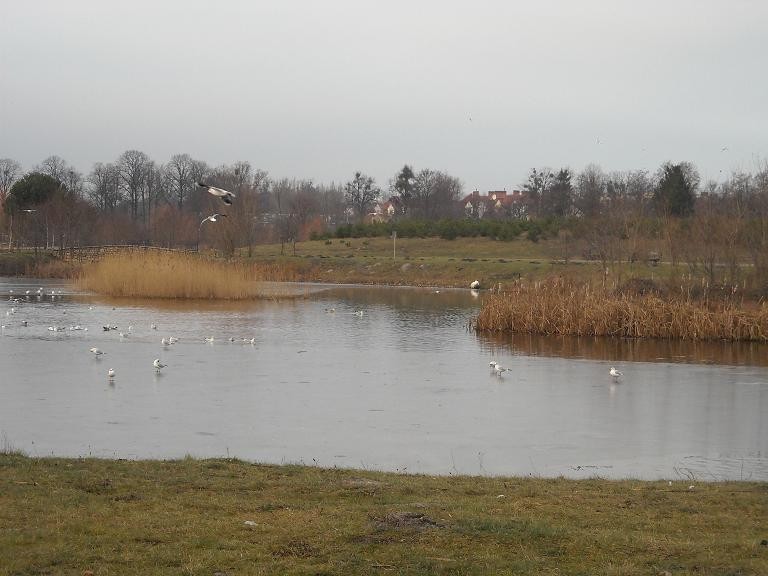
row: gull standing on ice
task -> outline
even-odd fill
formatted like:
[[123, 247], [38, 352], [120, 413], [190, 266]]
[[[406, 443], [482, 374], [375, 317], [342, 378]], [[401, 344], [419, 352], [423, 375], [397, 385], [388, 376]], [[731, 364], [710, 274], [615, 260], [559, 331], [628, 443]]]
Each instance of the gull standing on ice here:
[[110, 368], [107, 374], [110, 379], [114, 378], [116, 373], [114, 369], [112, 368]]
[[499, 365], [496, 361], [491, 361], [488, 365], [492, 368], [490, 369], [498, 376], [500, 376], [505, 372], [510, 370]]
[[200, 182], [196, 182], [197, 186], [205, 188], [207, 192], [211, 194], [220, 198], [225, 204], [230, 205], [232, 204], [232, 200], [236, 197], [235, 194], [227, 190], [208, 185], [204, 183]]
[[166, 367], [166, 365], [161, 363], [159, 358], [158, 358], [153, 361], [153, 365], [158, 373], [160, 373], [161, 369], [165, 367]]
[[104, 352], [98, 348], [96, 347], [92, 347], [91, 349], [90, 347], [90, 352], [92, 352], [97, 358], [104, 354]]
[[612, 376], [614, 380], [617, 380], [623, 376], [623, 373], [615, 369], [615, 367], [611, 367], [609, 371], [610, 376]]

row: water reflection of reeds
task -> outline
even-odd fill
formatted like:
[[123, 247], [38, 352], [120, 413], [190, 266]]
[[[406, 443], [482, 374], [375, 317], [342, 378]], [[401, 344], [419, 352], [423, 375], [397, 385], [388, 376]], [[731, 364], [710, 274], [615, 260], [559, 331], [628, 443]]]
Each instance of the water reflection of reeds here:
[[551, 357], [578, 358], [591, 360], [633, 362], [670, 362], [768, 366], [768, 344], [753, 342], [702, 341], [612, 338], [608, 337], [548, 336], [528, 334], [476, 333], [481, 344], [496, 352], [503, 351], [515, 354]]

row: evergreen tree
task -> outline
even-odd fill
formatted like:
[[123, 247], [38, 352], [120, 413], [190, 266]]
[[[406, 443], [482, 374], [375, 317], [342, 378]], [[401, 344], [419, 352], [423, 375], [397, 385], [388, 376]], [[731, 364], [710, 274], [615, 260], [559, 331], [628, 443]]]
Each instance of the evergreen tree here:
[[661, 167], [659, 181], [654, 193], [654, 199], [658, 213], [679, 217], [687, 217], [693, 213], [695, 201], [695, 190], [698, 183], [698, 177], [693, 167], [687, 163], [673, 164], [668, 162]]

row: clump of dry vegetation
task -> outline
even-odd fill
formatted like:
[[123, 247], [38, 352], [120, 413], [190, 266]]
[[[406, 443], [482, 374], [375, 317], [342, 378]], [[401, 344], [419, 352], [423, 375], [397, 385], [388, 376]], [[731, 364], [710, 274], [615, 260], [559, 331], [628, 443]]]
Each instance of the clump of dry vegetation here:
[[481, 311], [473, 323], [475, 330], [550, 335], [604, 336], [635, 338], [668, 338], [698, 340], [768, 341], [768, 305], [764, 302], [747, 305], [735, 296], [727, 299], [693, 298], [689, 290], [681, 290], [679, 294], [660, 295], [652, 291], [611, 291], [585, 283], [581, 284], [556, 279], [532, 283], [518, 282], [505, 292], [488, 295], [484, 300]]
[[291, 272], [276, 264], [263, 265], [241, 262], [229, 262], [217, 260], [196, 254], [170, 252], [126, 252], [106, 257], [97, 262], [85, 265], [77, 281], [78, 287], [114, 297], [174, 298], [193, 299], [224, 299], [235, 300], [255, 298], [263, 295], [259, 281], [291, 280]]

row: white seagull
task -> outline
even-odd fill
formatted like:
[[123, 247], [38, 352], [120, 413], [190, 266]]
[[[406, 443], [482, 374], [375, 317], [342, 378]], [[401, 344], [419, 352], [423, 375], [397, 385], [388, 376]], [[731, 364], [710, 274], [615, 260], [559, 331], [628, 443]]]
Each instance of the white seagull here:
[[90, 347], [90, 352], [94, 354], [97, 358], [104, 354], [104, 352], [98, 348], [96, 347], [92, 347], [91, 349]]
[[480, 284], [479, 280], [475, 280], [470, 284], [470, 288], [474, 290], [479, 289], [480, 285]]
[[200, 226], [201, 226], [206, 222], [217, 222], [218, 219], [222, 217], [228, 217], [226, 216], [228, 215], [224, 214], [215, 213], [215, 214], [209, 216], [205, 218], [200, 222]]
[[499, 365], [496, 361], [491, 361], [488, 365], [492, 368], [490, 369], [498, 376], [500, 376], [505, 372], [510, 370]]
[[166, 367], [166, 365], [161, 363], [159, 358], [158, 358], [153, 361], [153, 365], [158, 373], [159, 373], [162, 368]]
[[107, 374], [110, 379], [114, 378], [116, 373], [114, 369], [112, 368], [110, 368]]
[[615, 367], [611, 367], [609, 371], [610, 376], [611, 376], [616, 380], [623, 376], [623, 373], [615, 369]]
[[227, 190], [208, 185], [204, 183], [200, 182], [196, 182], [197, 186], [204, 188], [211, 194], [220, 198], [225, 204], [230, 205], [232, 204], [232, 200], [236, 197], [235, 194]]

